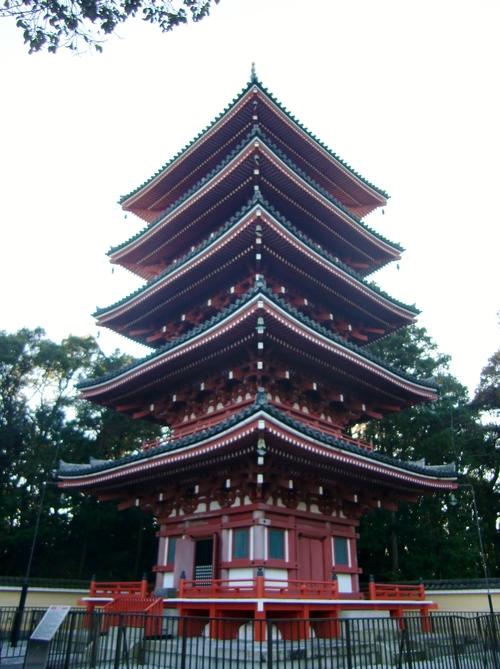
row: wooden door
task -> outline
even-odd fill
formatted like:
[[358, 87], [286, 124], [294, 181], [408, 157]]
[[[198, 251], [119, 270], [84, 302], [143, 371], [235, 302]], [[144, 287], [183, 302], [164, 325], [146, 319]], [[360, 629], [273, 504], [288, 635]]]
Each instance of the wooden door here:
[[299, 536], [298, 545], [298, 580], [323, 581], [327, 580], [325, 572], [323, 539], [304, 536]]

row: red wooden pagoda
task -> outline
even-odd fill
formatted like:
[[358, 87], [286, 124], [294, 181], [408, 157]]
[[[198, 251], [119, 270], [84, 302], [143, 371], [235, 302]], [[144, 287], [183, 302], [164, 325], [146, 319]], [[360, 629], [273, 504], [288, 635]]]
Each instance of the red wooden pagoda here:
[[143, 288], [96, 314], [99, 324], [155, 348], [148, 357], [115, 373], [82, 384], [82, 396], [103, 406], [165, 426], [168, 435], [137, 453], [112, 462], [93, 461], [88, 465], [60, 464], [61, 485], [118, 501], [122, 508], [135, 504], [155, 515], [159, 529], [156, 594], [184, 614], [256, 617], [336, 615], [342, 610], [425, 608], [421, 588], [360, 592], [356, 546], [358, 517], [378, 507], [395, 509], [397, 503], [454, 487], [452, 469], [398, 461], [373, 452], [372, 446], [347, 435], [349, 427], [436, 398], [436, 389], [377, 360], [365, 346], [415, 321], [416, 310], [391, 298], [365, 279], [370, 273], [399, 258], [402, 248], [378, 235], [360, 219], [387, 202], [387, 195], [357, 174], [314, 137], [281, 106], [252, 73], [251, 81], [219, 118], [147, 182], [122, 199], [122, 207], [147, 223], [137, 235], [110, 251], [110, 259], [147, 280]]

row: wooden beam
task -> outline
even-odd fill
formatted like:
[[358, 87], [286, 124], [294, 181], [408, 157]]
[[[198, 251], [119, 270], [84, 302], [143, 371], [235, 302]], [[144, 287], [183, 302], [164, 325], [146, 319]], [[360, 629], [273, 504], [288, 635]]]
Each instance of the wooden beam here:
[[118, 505], [118, 511], [122, 511], [135, 506], [137, 498], [133, 498], [135, 499], [130, 499]]
[[368, 416], [369, 416], [378, 420], [382, 419], [383, 418], [383, 414], [376, 412], [370, 409], [366, 409], [364, 413]]
[[130, 336], [146, 334], [150, 332], [151, 332], [151, 328], [145, 328], [141, 329], [135, 330], [130, 330], [129, 333]]
[[164, 333], [160, 331], [157, 331], [156, 333], [146, 338], [146, 341], [149, 342], [155, 341], [164, 337]]
[[401, 407], [397, 405], [381, 404], [377, 404], [376, 407], [386, 411], [399, 412], [401, 409]]
[[118, 499], [122, 497], [123, 496], [122, 494], [114, 493], [109, 493], [105, 494], [101, 494], [97, 496], [99, 502], [109, 501]]
[[141, 418], [151, 414], [151, 411], [149, 407], [148, 408], [134, 413], [133, 416], [134, 419]]

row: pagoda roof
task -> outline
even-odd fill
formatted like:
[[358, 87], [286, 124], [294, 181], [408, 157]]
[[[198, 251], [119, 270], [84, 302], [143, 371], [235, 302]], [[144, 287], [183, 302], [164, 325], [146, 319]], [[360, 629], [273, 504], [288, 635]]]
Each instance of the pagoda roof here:
[[257, 123], [266, 130], [295, 161], [302, 169], [310, 173], [333, 195], [361, 217], [387, 202], [388, 195], [368, 181], [342, 160], [297, 120], [262, 84], [256, 77], [252, 76], [251, 81], [220, 115], [182, 150], [140, 186], [119, 200], [123, 208], [134, 212], [146, 221], [151, 221], [164, 209], [178, 199], [183, 190], [188, 189], [218, 163], [225, 152], [232, 149], [253, 124]]
[[386, 486], [396, 498], [403, 494], [428, 494], [441, 489], [454, 489], [455, 465], [428, 466], [423, 462], [404, 462], [373, 451], [369, 451], [332, 435], [328, 435], [289, 416], [268, 402], [265, 392], [258, 392], [254, 404], [211, 427], [164, 443], [149, 450], [131, 454], [112, 461], [93, 460], [88, 464], [73, 464], [60, 462], [59, 471], [60, 487], [91, 491], [97, 494], [108, 493], [114, 489], [118, 492], [137, 490], [146, 485], [150, 488], [155, 482], [170, 478], [176, 480], [188, 470], [206, 472], [223, 462], [226, 467], [232, 460], [255, 453], [257, 445], [256, 433], [266, 441], [266, 457], [294, 463], [303, 474], [305, 469], [317, 469], [324, 481], [334, 480], [338, 485], [344, 478], [364, 486], [376, 484]]
[[[265, 246], [273, 249], [273, 264], [292, 276], [301, 267], [299, 281], [327, 304], [332, 304], [332, 311], [345, 310], [353, 316], [361, 316], [375, 326], [382, 324], [400, 327], [412, 322], [417, 310], [390, 297], [375, 284], [367, 284], [364, 278], [311, 240], [259, 197], [254, 197], [254, 201], [245, 206], [214, 234], [173, 262], [147, 284], [109, 307], [97, 310], [94, 315], [98, 318], [98, 324], [120, 330], [126, 327], [137, 328], [152, 321], [162, 326], [171, 313], [183, 309], [190, 294], [213, 289], [221, 285], [221, 275], [229, 276], [229, 282], [237, 269], [243, 268], [254, 253], [255, 223], [266, 232], [261, 232]], [[146, 344], [146, 335], [133, 337]], [[204, 278], [202, 286], [198, 280]], [[170, 313], [165, 315], [165, 307]]]
[[391, 242], [365, 224], [286, 158], [258, 127], [254, 127], [245, 138], [224, 160], [173, 203], [148, 226], [121, 244], [110, 249], [108, 253], [112, 261], [126, 267], [143, 278], [150, 279], [158, 272], [158, 264], [169, 258], [177, 256], [207, 234], [207, 228], [213, 230], [220, 220], [227, 219], [252, 198], [256, 189], [260, 188], [266, 198], [293, 222], [294, 217], [309, 229], [318, 241], [340, 256], [346, 256], [359, 265], [359, 271], [365, 275], [400, 257], [402, 246]]
[[151, 355], [116, 372], [110, 373], [98, 379], [90, 379], [79, 384], [83, 397], [104, 404], [118, 404], [127, 399], [154, 395], [159, 387], [163, 392], [189, 377], [198, 378], [202, 369], [205, 373], [211, 368], [226, 367], [231, 356], [240, 357], [256, 339], [256, 323], [258, 315], [264, 317], [267, 330], [266, 338], [283, 359], [290, 359], [293, 364], [301, 364], [322, 377], [336, 376], [347, 387], [371, 393], [376, 390], [379, 401], [389, 398], [410, 405], [423, 400], [436, 399], [435, 385], [411, 376], [378, 359], [368, 351], [346, 341], [304, 315], [270, 290], [259, 279], [252, 290], [206, 322], [160, 348]]

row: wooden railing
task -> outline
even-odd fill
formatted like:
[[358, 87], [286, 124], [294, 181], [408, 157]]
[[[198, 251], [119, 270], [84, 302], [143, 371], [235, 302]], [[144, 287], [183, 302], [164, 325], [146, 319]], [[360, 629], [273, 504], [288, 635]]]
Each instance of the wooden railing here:
[[373, 600], [391, 600], [410, 601], [408, 600], [422, 601], [426, 599], [424, 584], [416, 585], [384, 584], [377, 583], [370, 581], [367, 587], [361, 589], [366, 599]]
[[107, 614], [112, 613], [118, 615], [107, 615], [103, 617], [102, 628], [102, 632], [107, 632], [109, 628], [117, 625], [121, 622], [128, 627], [144, 627], [144, 614], [148, 616], [146, 620], [146, 635], [158, 634], [161, 630], [161, 620], [159, 617], [163, 612], [163, 599], [159, 598], [123, 597], [115, 598], [104, 607], [103, 612]]
[[[179, 598], [213, 597], [217, 598], [228, 597], [240, 598], [245, 597], [267, 598], [328, 599], [339, 599], [338, 581], [319, 581], [269, 579], [264, 576], [257, 576], [256, 578], [242, 579], [214, 579], [209, 581], [181, 579], [179, 586]], [[140, 598], [151, 600], [153, 590], [146, 580], [133, 582], [98, 582], [92, 581], [89, 594], [91, 598], [113, 599]], [[368, 600], [424, 601], [426, 597], [424, 585], [381, 584], [372, 581], [366, 586], [361, 588], [362, 596]]]
[[114, 599], [122, 597], [139, 597], [146, 598], [151, 596], [153, 590], [149, 585], [147, 580], [132, 582], [100, 582], [92, 581], [90, 587], [90, 597], [95, 597], [110, 598]]
[[336, 426], [328, 421], [294, 408], [288, 404], [282, 403], [272, 402], [286, 413], [301, 422], [319, 431], [334, 437], [340, 440], [359, 447], [365, 450], [373, 451], [373, 443], [358, 439], [353, 438], [343, 433], [340, 426]]
[[233, 598], [242, 598], [251, 597], [255, 598], [312, 599], [339, 599], [338, 581], [314, 581], [269, 579], [261, 576], [251, 579], [214, 579], [209, 582], [181, 579], [178, 598], [201, 598], [205, 597], [222, 598], [226, 597]]
[[[211, 413], [177, 424], [169, 436], [142, 442], [142, 449], [145, 451], [181, 438], [190, 434], [195, 434], [212, 427], [234, 414], [253, 404], [254, 400], [244, 400], [236, 404], [226, 406]], [[353, 438], [343, 433], [341, 427], [320, 418], [297, 409], [286, 403], [271, 401], [271, 403], [290, 416], [303, 423], [319, 431], [368, 451], [373, 451], [373, 443]]]

